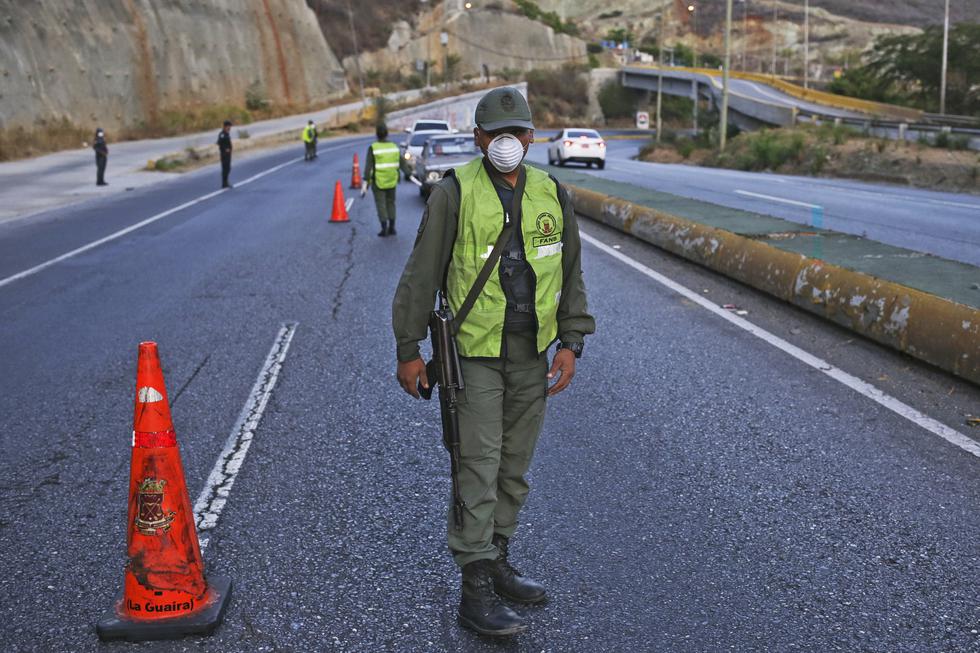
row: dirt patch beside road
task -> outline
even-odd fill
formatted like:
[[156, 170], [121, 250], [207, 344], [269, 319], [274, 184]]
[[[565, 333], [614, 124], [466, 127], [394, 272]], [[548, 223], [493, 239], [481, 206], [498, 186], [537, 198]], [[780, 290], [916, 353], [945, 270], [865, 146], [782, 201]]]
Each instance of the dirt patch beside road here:
[[641, 152], [640, 160], [667, 163], [680, 163], [754, 171], [769, 171], [784, 174], [836, 177], [897, 184], [939, 190], [980, 194], [980, 154], [965, 149], [965, 142], [943, 137], [939, 146], [924, 142], [905, 142], [866, 137], [848, 128], [825, 125], [820, 127], [804, 126], [791, 129], [773, 129], [741, 134], [731, 139], [725, 153], [719, 154], [708, 136], [693, 138], [666, 133], [664, 143], [647, 145]]

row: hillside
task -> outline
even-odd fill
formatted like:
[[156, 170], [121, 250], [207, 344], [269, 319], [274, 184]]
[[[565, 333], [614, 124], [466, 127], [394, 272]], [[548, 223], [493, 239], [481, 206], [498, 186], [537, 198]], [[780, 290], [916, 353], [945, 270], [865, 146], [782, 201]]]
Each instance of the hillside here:
[[[451, 78], [479, 77], [485, 73], [498, 74], [542, 68], [556, 68], [569, 63], [586, 64], [588, 60], [585, 41], [565, 33], [559, 33], [542, 22], [526, 17], [512, 0], [473, 1], [470, 9], [465, 9], [463, 3], [455, 0], [429, 3], [429, 8], [415, 16], [412, 21], [400, 20], [391, 25], [390, 35], [382, 47], [374, 49], [361, 47], [360, 66], [369, 80], [398, 78], [403, 81], [411, 77], [414, 85], [421, 83], [423, 74], [416, 66], [427, 59], [432, 61], [433, 74], [440, 79], [448, 66]], [[355, 57], [347, 56], [342, 60], [349, 75], [355, 70]], [[446, 45], [440, 41], [440, 33], [446, 33]], [[490, 26], [493, 38], [487, 38]]]
[[[942, 2], [937, 0], [895, 0], [884, 2], [873, 0], [810, 0], [811, 8], [820, 8], [840, 17], [867, 22], [917, 27], [942, 23], [943, 13]], [[575, 19], [591, 18], [603, 13], [620, 11], [626, 19], [648, 12], [660, 3], [647, 0], [621, 0], [612, 5], [606, 0], [539, 0], [538, 4], [544, 9], [556, 12], [565, 17]], [[980, 13], [980, 0], [959, 0], [951, 3], [950, 12], [952, 22], [974, 20]], [[725, 0], [702, 0], [693, 4], [699, 5], [705, 19], [704, 28], [711, 28], [724, 19]], [[747, 11], [751, 14], [772, 15], [772, 3], [768, 0], [748, 0]], [[803, 14], [802, 0], [792, 2], [778, 2], [780, 11]], [[739, 0], [735, 0], [735, 14], [741, 16], [743, 5]]]
[[0, 93], [0, 128], [32, 128], [44, 120], [65, 120], [88, 129], [98, 124], [109, 129], [155, 123], [164, 113], [218, 105], [244, 106], [250, 86], [271, 102], [282, 105], [302, 106], [323, 102], [348, 90], [342, 67], [325, 40], [312, 11], [300, 0], [212, 0], [190, 3], [183, 0], [100, 0], [96, 1], [52, 0], [41, 3], [0, 0], [0, 72], [4, 78]]
[[348, 10], [350, 6], [357, 37], [357, 45], [361, 51], [379, 50], [385, 46], [392, 32], [393, 25], [398, 21], [414, 22], [422, 6], [419, 0], [372, 0], [368, 2], [357, 2], [357, 0], [306, 0], [307, 5], [313, 10], [323, 33], [337, 55], [342, 58], [355, 54]]

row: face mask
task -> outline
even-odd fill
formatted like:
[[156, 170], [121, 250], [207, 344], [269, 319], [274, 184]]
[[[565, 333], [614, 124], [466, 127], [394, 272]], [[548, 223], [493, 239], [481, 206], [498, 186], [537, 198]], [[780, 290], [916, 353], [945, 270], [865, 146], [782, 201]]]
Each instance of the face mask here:
[[520, 164], [525, 155], [524, 147], [517, 137], [507, 132], [492, 139], [487, 148], [487, 156], [494, 167], [502, 173], [510, 173]]

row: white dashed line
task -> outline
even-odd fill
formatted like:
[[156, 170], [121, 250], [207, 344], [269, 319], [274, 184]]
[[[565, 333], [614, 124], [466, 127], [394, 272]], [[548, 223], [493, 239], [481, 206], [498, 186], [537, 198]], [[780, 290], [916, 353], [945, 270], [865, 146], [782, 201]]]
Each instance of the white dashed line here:
[[243, 409], [230, 434], [194, 506], [194, 515], [201, 548], [206, 548], [210, 540], [209, 531], [215, 527], [246, 456], [269, 400], [277, 383], [279, 374], [297, 327], [298, 323], [285, 323], [280, 329]]
[[813, 204], [805, 202], [758, 193], [742, 190], [735, 190], [734, 193], [740, 195], [773, 201], [781, 203], [815, 209], [823, 208], [819, 205]]
[[980, 443], [930, 417], [868, 383], [801, 349], [753, 323], [718, 306], [697, 293], [625, 255], [582, 231], [581, 238], [585, 241], [671, 290], [711, 312], [717, 316], [744, 330], [877, 403], [882, 406], [980, 459]]

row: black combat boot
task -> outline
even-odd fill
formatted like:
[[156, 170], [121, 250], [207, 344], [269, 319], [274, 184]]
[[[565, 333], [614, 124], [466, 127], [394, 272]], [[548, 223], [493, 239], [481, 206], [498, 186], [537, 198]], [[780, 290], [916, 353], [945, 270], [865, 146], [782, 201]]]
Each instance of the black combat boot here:
[[393, 219], [388, 221], [388, 235], [392, 236], [396, 235], [395, 224], [395, 220]]
[[490, 571], [493, 582], [494, 590], [497, 594], [515, 602], [528, 603], [538, 603], [546, 600], [546, 590], [540, 583], [525, 577], [508, 562], [508, 538], [495, 533], [492, 540], [498, 551], [498, 557], [491, 562]]
[[483, 635], [503, 636], [517, 634], [525, 631], [527, 627], [520, 616], [500, 601], [494, 593], [490, 572], [492, 561], [486, 560], [477, 560], [464, 566], [462, 570], [462, 594], [458, 614], [458, 618], [461, 625]]
[[380, 237], [384, 237], [388, 235], [388, 221], [381, 221], [381, 229], [377, 235]]

